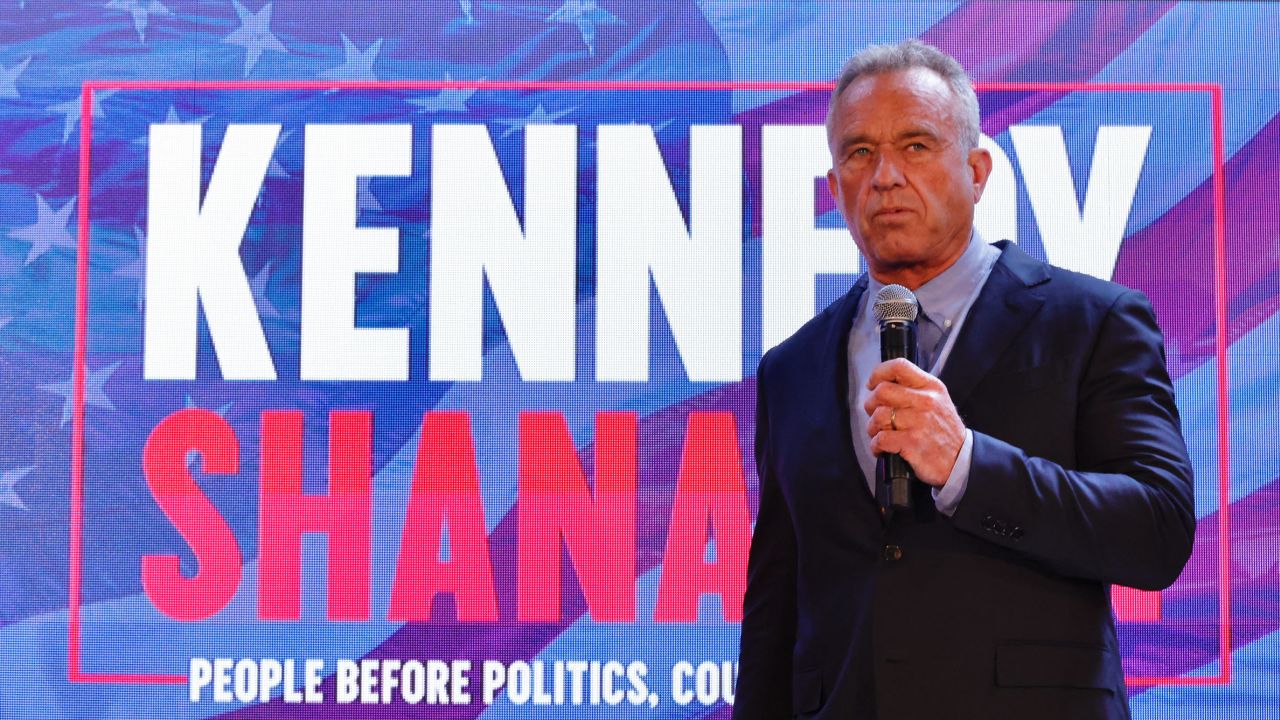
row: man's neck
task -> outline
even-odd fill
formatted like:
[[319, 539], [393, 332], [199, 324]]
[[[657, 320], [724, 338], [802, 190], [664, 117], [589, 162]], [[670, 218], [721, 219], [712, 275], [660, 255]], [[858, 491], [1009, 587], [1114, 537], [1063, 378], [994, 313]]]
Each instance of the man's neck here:
[[964, 253], [971, 242], [973, 230], [971, 228], [963, 233], [964, 241], [952, 244], [953, 249], [943, 260], [936, 262], [896, 266], [882, 268], [868, 267], [868, 273], [877, 281], [885, 285], [894, 284], [902, 285], [913, 292], [954, 265]]

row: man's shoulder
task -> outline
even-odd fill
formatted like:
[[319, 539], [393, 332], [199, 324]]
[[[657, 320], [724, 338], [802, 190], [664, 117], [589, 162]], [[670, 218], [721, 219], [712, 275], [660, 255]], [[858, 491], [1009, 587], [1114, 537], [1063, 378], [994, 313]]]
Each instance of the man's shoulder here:
[[855, 296], [859, 291], [857, 286], [830, 304], [807, 321], [791, 335], [764, 353], [761, 359], [759, 373], [763, 374], [765, 367], [785, 367], [799, 370], [816, 364], [821, 358], [821, 350], [826, 346], [840, 321], [840, 316], [851, 314], [845, 304], [856, 302]]
[[1010, 243], [998, 243], [1002, 250], [1002, 258], [998, 265], [1019, 278], [1036, 293], [1067, 307], [1104, 309], [1112, 306], [1123, 296], [1130, 294], [1138, 298], [1141, 293], [1121, 284], [1055, 265], [1033, 258]]
[[1127, 293], [1133, 292], [1130, 288], [1115, 282], [1098, 278], [1090, 275], [1052, 265], [1046, 264], [1051, 280], [1048, 284], [1054, 292], [1062, 294], [1068, 299], [1083, 303], [1109, 305], [1113, 304], [1118, 298]]

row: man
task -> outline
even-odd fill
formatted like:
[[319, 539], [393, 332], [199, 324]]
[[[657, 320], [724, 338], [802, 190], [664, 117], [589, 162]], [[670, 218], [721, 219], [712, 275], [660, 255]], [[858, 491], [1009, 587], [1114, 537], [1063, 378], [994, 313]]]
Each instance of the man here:
[[[1190, 554], [1194, 531], [1191, 473], [1153, 311], [1141, 293], [1038, 262], [1007, 242], [987, 246], [973, 232], [973, 210], [991, 170], [991, 157], [980, 148], [977, 98], [961, 66], [935, 48], [912, 41], [864, 49], [848, 62], [833, 94], [827, 123], [833, 166], [827, 177], [832, 194], [869, 269], [852, 290], [763, 357], [759, 367], [756, 450], [761, 502], [750, 555], [734, 718], [1036, 718], [1127, 718], [1129, 714], [1109, 595], [1111, 583], [1156, 590], [1174, 582]], [[903, 284], [919, 297], [921, 368], [901, 359], [880, 363], [878, 329], [870, 311], [878, 288], [891, 283]], [[871, 479], [880, 453], [899, 453], [920, 477], [912, 512], [881, 513]]]

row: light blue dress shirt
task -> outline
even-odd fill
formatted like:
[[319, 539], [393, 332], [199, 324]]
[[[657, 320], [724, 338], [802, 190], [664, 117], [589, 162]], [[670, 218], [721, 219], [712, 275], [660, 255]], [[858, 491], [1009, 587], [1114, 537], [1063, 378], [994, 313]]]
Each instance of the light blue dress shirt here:
[[[955, 263], [914, 291], [922, 309], [943, 333], [932, 366], [926, 369], [936, 377], [940, 374], [969, 311], [1000, 255], [997, 248], [982, 241], [975, 230], [966, 249]], [[870, 308], [877, 293], [885, 285], [868, 275], [868, 285], [856, 308], [847, 348], [850, 377], [848, 399], [851, 431], [855, 454], [869, 486], [874, 495], [876, 459], [870, 448], [871, 438], [865, 433], [869, 418], [863, 407], [871, 392], [865, 386], [866, 380], [880, 360], [879, 326]], [[949, 478], [941, 490], [933, 488], [933, 497], [938, 511], [951, 517], [962, 498], [969, 479], [973, 440], [972, 431], [966, 429], [964, 442]]]

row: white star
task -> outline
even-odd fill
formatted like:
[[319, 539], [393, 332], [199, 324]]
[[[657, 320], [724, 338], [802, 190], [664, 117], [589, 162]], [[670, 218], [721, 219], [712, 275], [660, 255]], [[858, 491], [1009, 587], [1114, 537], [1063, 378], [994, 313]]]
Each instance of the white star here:
[[131, 14], [134, 26], [139, 38], [140, 43], [145, 41], [145, 33], [150, 15], [169, 15], [173, 14], [165, 6], [156, 0], [111, 0], [105, 5], [107, 9], [123, 11]]
[[76, 243], [68, 229], [71, 215], [75, 208], [76, 198], [72, 198], [56, 211], [37, 193], [37, 217], [35, 223], [9, 232], [10, 237], [32, 243], [24, 264], [28, 265], [55, 246], [71, 249], [75, 249]]
[[611, 13], [597, 5], [596, 0], [567, 0], [546, 18], [546, 22], [554, 22], [572, 24], [576, 25], [591, 56], [595, 55], [595, 33], [597, 25], [608, 24], [622, 24], [621, 20]]
[[270, 270], [272, 262], [268, 260], [250, 282], [250, 288], [261, 318], [279, 318], [281, 314], [268, 297], [268, 284], [270, 277]]
[[[105, 392], [104, 386], [111, 376], [120, 366], [122, 362], [118, 361], [96, 371], [89, 371], [85, 379], [84, 400], [86, 407], [91, 406], [111, 410], [115, 409], [113, 404]], [[61, 426], [65, 427], [66, 423], [71, 419], [73, 412], [74, 395], [73, 390], [74, 376], [60, 383], [40, 385], [41, 389], [64, 397], [61, 420]]]
[[[59, 113], [64, 115], [64, 123], [62, 141], [65, 145], [72, 131], [81, 120], [81, 98], [77, 96], [71, 100], [46, 107], [47, 111]], [[103, 113], [101, 103], [116, 93], [116, 90], [107, 90], [93, 93], [91, 108], [91, 117], [101, 117]]]
[[0, 98], [7, 99], [16, 99], [20, 97], [20, 94], [16, 87], [16, 81], [32, 60], [32, 56], [29, 56], [11, 68], [5, 68], [0, 64]]
[[[217, 415], [224, 418], [231, 407], [233, 403], [229, 402], [212, 411]], [[185, 396], [185, 409], [200, 409], [200, 406], [196, 404], [189, 394]]]
[[[273, 153], [267, 172], [268, 177], [280, 179], [288, 179], [291, 177], [287, 170], [282, 166]], [[294, 130], [286, 130], [281, 133], [278, 139], [276, 147], [279, 148], [294, 132]], [[262, 200], [263, 196], [259, 196], [259, 204]]]
[[470, 25], [476, 23], [473, 13], [472, 0], [458, 0], [458, 3], [466, 24]]
[[[151, 123], [152, 125], [157, 124], [202, 124], [213, 116], [209, 115], [196, 117], [189, 120], [182, 120], [179, 115], [174, 106], [170, 105], [167, 111], [165, 119], [157, 123]], [[149, 133], [132, 141], [136, 144], [146, 146], [148, 143]]]
[[34, 465], [7, 470], [0, 477], [0, 504], [22, 510], [29, 510], [16, 491], [16, 483], [31, 473], [37, 467]]
[[357, 206], [358, 210], [369, 210], [380, 212], [385, 210], [381, 203], [371, 190], [372, 177], [357, 177]]
[[182, 120], [173, 105], [170, 105], [166, 113], [166, 118], [161, 122], [164, 124], [202, 124], [213, 116], [212, 114], [196, 117], [189, 120]]
[[[279, 179], [288, 179], [291, 177], [287, 170], [281, 165], [277, 159], [273, 157], [270, 162], [266, 175], [269, 177]], [[260, 206], [261, 202], [261, 198], [260, 196], [258, 203]]]
[[232, 0], [237, 14], [241, 23], [240, 27], [225, 37], [222, 42], [242, 46], [246, 50], [244, 70], [244, 77], [248, 77], [264, 51], [270, 50], [287, 54], [288, 50], [269, 28], [273, 4], [269, 2], [256, 13], [252, 13], [236, 0]]
[[[629, 124], [634, 125], [650, 125], [653, 133], [656, 139], [669, 126], [674, 122], [674, 117], [652, 124], [635, 120], [631, 120]], [[584, 150], [593, 150], [598, 149], [598, 145], [594, 135], [583, 140], [581, 146]]]
[[343, 64], [320, 73], [320, 78], [334, 80], [377, 80], [373, 66], [381, 47], [383, 40], [379, 39], [370, 45], [366, 50], [362, 51], [347, 38], [346, 34], [341, 34], [345, 58]]
[[[458, 113], [466, 113], [470, 111], [465, 102], [478, 90], [474, 88], [463, 88], [461, 89], [443, 89], [436, 95], [427, 98], [409, 99], [407, 103], [423, 108], [418, 112], [423, 113], [451, 112]], [[445, 80], [452, 81], [452, 77], [446, 73]]]
[[142, 229], [138, 226], [134, 226], [133, 231], [137, 249], [137, 259], [126, 265], [117, 268], [113, 274], [119, 277], [136, 280], [138, 284], [136, 299], [136, 307], [141, 312], [143, 308], [144, 282], [146, 258], [146, 238]]
[[577, 109], [577, 106], [553, 113], [548, 113], [540, 102], [527, 118], [516, 118], [494, 119], [495, 123], [504, 125], [508, 128], [499, 138], [505, 138], [527, 125], [534, 124], [550, 124]]

